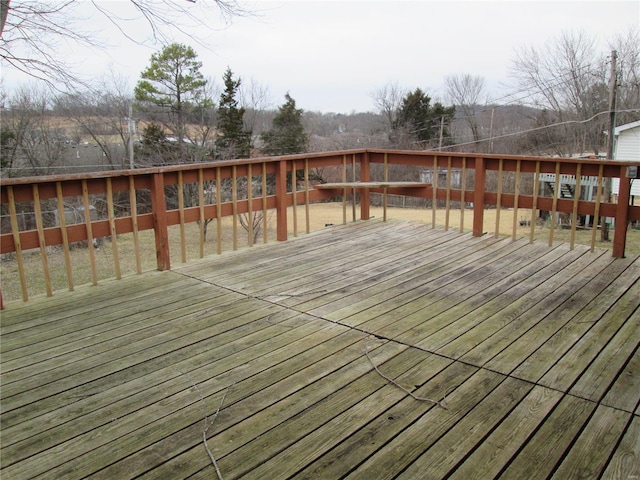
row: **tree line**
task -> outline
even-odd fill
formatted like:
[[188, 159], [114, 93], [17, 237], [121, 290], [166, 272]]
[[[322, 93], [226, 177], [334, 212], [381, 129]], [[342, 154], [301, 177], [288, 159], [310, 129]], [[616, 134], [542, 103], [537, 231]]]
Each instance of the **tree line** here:
[[[370, 93], [375, 111], [346, 114], [305, 112], [288, 92], [276, 110], [269, 106], [268, 87], [236, 77], [230, 67], [223, 73], [221, 87], [201, 74], [202, 63], [191, 46], [173, 42], [152, 55], [132, 93], [126, 80], [114, 73], [98, 84], [66, 94], [31, 85], [20, 88], [10, 94], [2, 91], [2, 125], [0, 147], [2, 176], [43, 174], [76, 169], [113, 169], [159, 165], [365, 147], [568, 156], [578, 154], [603, 155], [606, 142], [611, 84], [616, 84], [617, 125], [640, 119], [640, 34], [636, 28], [611, 40], [611, 52], [596, 51], [595, 38], [581, 32], [565, 32], [539, 49], [524, 47], [517, 51], [511, 66], [511, 77], [518, 89], [501, 99], [491, 99], [483, 77], [470, 74], [446, 75], [444, 93], [436, 99], [420, 86], [409, 90], [392, 81]], [[611, 53], [617, 53], [618, 68], [610, 70]]]

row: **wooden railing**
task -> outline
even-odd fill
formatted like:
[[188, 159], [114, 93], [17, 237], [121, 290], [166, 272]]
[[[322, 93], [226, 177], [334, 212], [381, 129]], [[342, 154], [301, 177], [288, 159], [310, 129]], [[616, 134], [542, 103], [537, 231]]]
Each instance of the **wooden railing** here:
[[[135, 261], [135, 273], [143, 272], [141, 249], [150, 248], [144, 233], [153, 232], [154, 269], [171, 269], [170, 231], [177, 230], [180, 260], [185, 262], [190, 254], [188, 236], [197, 228], [197, 255], [202, 258], [210, 241], [205, 240], [209, 224], [215, 224], [215, 252], [220, 253], [228, 242], [223, 240], [224, 220], [231, 233], [231, 248], [238, 249], [240, 236], [249, 247], [256, 241], [267, 242], [272, 234], [279, 242], [299, 233], [298, 218], [304, 216], [304, 232], [310, 232], [310, 205], [340, 197], [343, 203], [343, 223], [347, 223], [347, 198], [351, 199], [352, 219], [356, 217], [356, 198], [360, 205], [360, 219], [370, 219], [371, 195], [381, 195], [386, 220], [388, 195], [403, 195], [423, 199], [432, 205], [432, 224], [436, 226], [436, 206], [445, 210], [445, 228], [449, 228], [450, 211], [461, 210], [459, 229], [466, 230], [464, 211], [472, 211], [471, 230], [476, 237], [486, 233], [484, 215], [487, 208], [496, 208], [495, 236], [501, 234], [499, 218], [504, 209], [511, 209], [513, 224], [511, 235], [515, 238], [519, 211], [530, 210], [530, 238], [533, 242], [537, 211], [549, 211], [549, 244], [553, 243], [557, 213], [569, 214], [572, 248], [580, 217], [592, 217], [592, 250], [600, 217], [614, 218], [612, 254], [617, 257], [624, 256], [629, 222], [640, 220], [640, 206], [630, 205], [630, 180], [627, 176], [627, 167], [638, 163], [552, 158], [383, 150], [352, 150], [336, 152], [250, 159], [98, 173], [7, 179], [1, 181], [2, 232], [0, 236], [0, 252], [7, 261], [16, 262], [16, 274], [3, 273], [3, 282], [18, 281], [23, 301], [29, 298], [29, 279], [36, 274], [47, 296], [53, 293], [52, 269], [64, 272], [66, 288], [74, 290], [74, 265], [71, 253], [78, 242], [86, 248], [92, 284], [96, 284], [102, 276], [95, 246], [103, 238], [110, 238], [110, 277], [120, 278], [122, 274], [119, 239], [123, 235], [130, 235]], [[563, 198], [559, 193], [563, 176], [574, 177], [573, 191], [581, 192], [581, 181], [591, 189], [590, 199]], [[605, 185], [611, 179], [620, 179], [616, 204], [605, 200]], [[25, 266], [25, 251], [40, 254], [38, 273]], [[331, 188], [317, 188], [318, 177], [330, 177], [339, 184]], [[541, 193], [540, 178], [555, 178], [550, 194]], [[408, 179], [404, 171], [413, 171], [410, 185], [390, 181]], [[53, 252], [61, 259], [52, 267]], [[271, 229], [271, 216], [275, 217], [275, 229]]]

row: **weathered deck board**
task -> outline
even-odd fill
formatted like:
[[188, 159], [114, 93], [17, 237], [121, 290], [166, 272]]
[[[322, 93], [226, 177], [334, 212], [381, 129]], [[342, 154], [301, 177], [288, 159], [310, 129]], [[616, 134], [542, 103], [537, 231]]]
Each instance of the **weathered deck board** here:
[[472, 236], [413, 223], [371, 221], [330, 228], [283, 243], [264, 245], [201, 260], [175, 269], [82, 287], [23, 305], [11, 303], [1, 316], [1, 471], [3, 478], [217, 478], [203, 442], [203, 432], [225, 478], [377, 478], [632, 478], [640, 475], [640, 421], [640, 258], [614, 259], [605, 252], [590, 253], [586, 249]]

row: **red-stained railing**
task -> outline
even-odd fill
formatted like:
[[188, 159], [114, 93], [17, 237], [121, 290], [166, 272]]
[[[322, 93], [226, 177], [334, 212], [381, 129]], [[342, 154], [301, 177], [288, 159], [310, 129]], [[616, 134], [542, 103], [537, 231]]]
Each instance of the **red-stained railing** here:
[[[306, 232], [310, 231], [310, 205], [339, 197], [343, 198], [343, 223], [347, 221], [347, 196], [360, 199], [360, 219], [369, 219], [372, 195], [381, 195], [385, 215], [388, 195], [403, 195], [423, 199], [432, 205], [432, 223], [436, 225], [436, 206], [446, 211], [445, 227], [449, 228], [449, 215], [455, 204], [460, 210], [460, 230], [464, 230], [465, 211], [472, 211], [472, 231], [477, 237], [485, 233], [485, 209], [495, 207], [497, 220], [504, 209], [510, 209], [513, 220], [512, 234], [515, 239], [518, 211], [530, 210], [530, 237], [533, 241], [538, 211], [549, 211], [549, 244], [553, 243], [556, 219], [561, 212], [570, 218], [571, 247], [580, 217], [595, 218], [590, 227], [592, 248], [599, 228], [597, 218], [608, 217], [614, 219], [612, 253], [616, 257], [624, 256], [629, 222], [640, 220], [640, 206], [630, 205], [630, 181], [626, 168], [640, 163], [473, 154], [379, 150], [352, 150], [347, 151], [250, 159], [98, 173], [7, 179], [1, 181], [2, 232], [0, 236], [0, 252], [5, 258], [5, 264], [15, 262], [15, 273], [8, 273], [3, 265], [3, 289], [9, 281], [19, 282], [21, 299], [28, 300], [31, 278], [36, 275], [44, 293], [51, 295], [58, 286], [51, 271], [62, 272], [68, 289], [74, 289], [74, 272], [79, 271], [71, 252], [78, 243], [87, 248], [90, 283], [96, 284], [104, 275], [94, 242], [109, 237], [111, 246], [108, 277], [120, 278], [122, 271], [120, 237], [127, 234], [135, 263], [125, 265], [139, 274], [143, 269], [141, 250], [150, 248], [145, 233], [153, 232], [154, 269], [165, 270], [172, 268], [172, 252], [186, 262], [195, 243], [198, 257], [204, 257], [207, 246], [214, 243], [218, 254], [229, 242], [235, 250], [241, 242], [251, 247], [257, 240], [266, 243], [271, 235], [280, 241], [298, 233], [298, 218], [304, 215]], [[559, 193], [566, 178], [573, 178], [573, 198], [564, 198]], [[606, 198], [607, 184], [613, 178], [620, 183], [616, 198]], [[25, 252], [39, 253], [39, 269], [30, 268], [25, 260]], [[319, 177], [339, 183], [335, 188], [316, 188]], [[205, 240], [210, 224], [215, 225], [216, 242]], [[413, 185], [384, 184], [392, 180], [413, 180]], [[169, 248], [174, 234], [178, 236], [178, 249]], [[504, 234], [496, 220], [495, 235]], [[189, 242], [195, 228], [199, 241]], [[540, 187], [543, 177], [547, 183], [547, 193]], [[222, 239], [225, 228], [230, 231], [227, 239]], [[589, 188], [589, 195], [579, 194]]]

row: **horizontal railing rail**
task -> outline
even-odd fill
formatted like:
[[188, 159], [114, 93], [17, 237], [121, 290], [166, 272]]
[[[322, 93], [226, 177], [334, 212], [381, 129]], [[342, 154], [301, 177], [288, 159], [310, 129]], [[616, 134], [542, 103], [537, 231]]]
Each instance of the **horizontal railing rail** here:
[[[346, 151], [248, 159], [96, 173], [1, 179], [0, 185], [1, 215], [0, 254], [16, 262], [16, 274], [3, 277], [3, 283], [14, 279], [19, 282], [22, 300], [29, 299], [29, 277], [37, 274], [45, 294], [52, 295], [56, 282], [52, 280], [52, 268], [64, 272], [66, 286], [73, 291], [75, 263], [70, 252], [80, 243], [88, 253], [90, 283], [97, 284], [102, 266], [96, 253], [104, 237], [110, 240], [110, 277], [121, 278], [122, 270], [118, 240], [121, 235], [130, 235], [136, 266], [126, 265], [139, 273], [143, 270], [141, 250], [150, 248], [147, 233], [152, 233], [154, 268], [162, 270], [172, 269], [172, 235], [176, 235], [181, 262], [187, 262], [195, 229], [197, 254], [200, 258], [205, 255], [209, 225], [214, 224], [216, 254], [229, 243], [234, 250], [241, 244], [267, 243], [270, 236], [282, 241], [302, 230], [310, 232], [310, 204], [340, 198], [343, 206], [342, 222], [347, 223], [347, 200], [351, 199], [352, 219], [356, 220], [356, 202], [360, 204], [360, 219], [369, 219], [372, 195], [381, 195], [386, 220], [388, 195], [402, 195], [423, 199], [431, 204], [433, 226], [438, 208], [445, 210], [445, 228], [449, 228], [449, 217], [456, 204], [460, 212], [460, 231], [464, 230], [465, 210], [472, 213], [471, 230], [476, 237], [486, 233], [484, 213], [488, 207], [496, 210], [495, 236], [501, 234], [499, 218], [504, 209], [512, 209], [513, 226], [511, 234], [515, 238], [519, 211], [530, 210], [530, 238], [533, 242], [537, 211], [547, 211], [550, 224], [549, 244], [553, 244], [555, 227], [559, 214], [570, 216], [571, 248], [580, 218], [590, 217], [592, 237], [592, 250], [598, 229], [607, 227], [599, 218], [613, 218], [612, 255], [624, 257], [629, 222], [640, 221], [640, 206], [631, 205], [631, 182], [626, 168], [640, 163], [558, 158], [383, 150], [350, 150]], [[40, 254], [38, 273], [24, 265], [25, 252]], [[619, 184], [614, 204], [607, 186], [613, 178]], [[52, 247], [62, 260], [52, 267]], [[334, 184], [316, 188], [318, 182], [325, 182], [328, 176]], [[224, 228], [230, 230], [230, 239], [223, 239]], [[298, 228], [301, 215], [304, 219], [304, 229]]]

